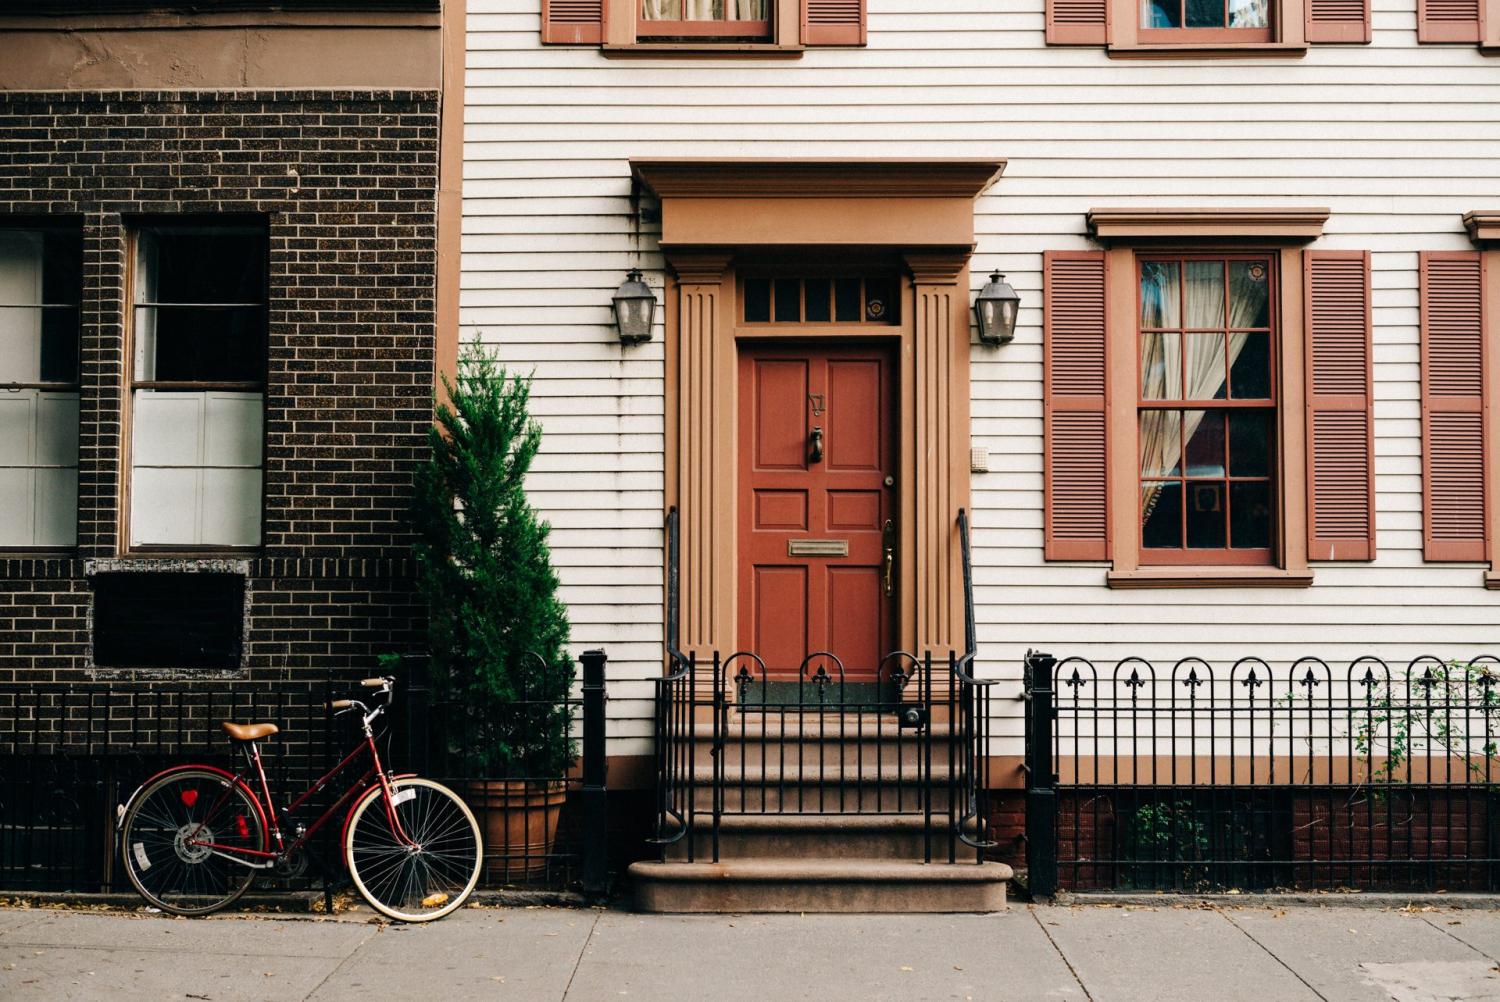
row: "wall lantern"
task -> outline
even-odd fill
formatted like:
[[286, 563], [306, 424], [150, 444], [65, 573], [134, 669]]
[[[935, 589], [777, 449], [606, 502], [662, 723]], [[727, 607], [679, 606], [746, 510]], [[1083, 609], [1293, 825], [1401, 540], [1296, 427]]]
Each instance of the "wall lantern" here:
[[975, 299], [974, 308], [980, 341], [990, 345], [1001, 345], [1011, 342], [1014, 336], [1020, 297], [1012, 287], [1004, 281], [1001, 273], [996, 270]]
[[642, 279], [642, 272], [634, 267], [612, 298], [618, 335], [622, 344], [636, 344], [648, 341], [652, 338], [656, 300], [650, 288]]

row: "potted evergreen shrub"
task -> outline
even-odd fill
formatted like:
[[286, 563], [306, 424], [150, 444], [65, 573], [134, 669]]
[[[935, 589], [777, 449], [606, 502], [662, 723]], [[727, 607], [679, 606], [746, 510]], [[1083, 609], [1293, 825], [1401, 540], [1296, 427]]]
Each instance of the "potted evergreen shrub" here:
[[416, 479], [416, 554], [420, 588], [429, 610], [430, 688], [443, 713], [433, 724], [434, 736], [475, 778], [465, 792], [484, 820], [492, 875], [529, 875], [545, 869], [566, 793], [565, 777], [575, 758], [567, 700], [574, 677], [574, 663], [568, 651], [569, 625], [546, 543], [550, 527], [538, 518], [524, 491], [524, 479], [539, 448], [542, 428], [528, 414], [530, 380], [508, 373], [487, 350], [472, 344], [461, 355], [455, 381], [443, 380], [449, 402], [436, 402], [429, 457], [418, 469]]

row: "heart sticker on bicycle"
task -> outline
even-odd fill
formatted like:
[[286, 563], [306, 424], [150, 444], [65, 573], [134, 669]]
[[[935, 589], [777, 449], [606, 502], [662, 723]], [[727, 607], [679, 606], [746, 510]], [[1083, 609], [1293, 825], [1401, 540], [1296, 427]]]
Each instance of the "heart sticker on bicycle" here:
[[184, 806], [190, 809], [196, 804], [199, 795], [197, 790], [188, 789], [181, 792], [180, 799]]

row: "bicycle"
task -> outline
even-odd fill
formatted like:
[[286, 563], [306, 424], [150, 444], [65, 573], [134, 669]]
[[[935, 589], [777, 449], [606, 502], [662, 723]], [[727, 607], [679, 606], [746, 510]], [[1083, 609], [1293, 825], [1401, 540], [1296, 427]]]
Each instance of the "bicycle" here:
[[[181, 764], [150, 777], [120, 810], [121, 852], [127, 875], [135, 888], [152, 906], [178, 915], [199, 916], [222, 909], [239, 898], [262, 870], [294, 871], [303, 863], [302, 848], [348, 803], [339, 845], [355, 886], [372, 908], [393, 919], [409, 922], [435, 921], [461, 906], [477, 884], [484, 856], [479, 826], [468, 806], [446, 786], [413, 775], [388, 773], [381, 761], [372, 725], [390, 708], [394, 689], [393, 677], [363, 679], [361, 686], [376, 690], [367, 703], [353, 698], [330, 702], [334, 714], [360, 713], [364, 738], [345, 758], [280, 812], [276, 811], [257, 742], [278, 733], [277, 724], [223, 722], [221, 726], [244, 757], [244, 768], [232, 772], [207, 764]], [[295, 824], [289, 842], [282, 832], [282, 819], [291, 824], [301, 808], [360, 757], [369, 756], [363, 775], [309, 825]]]

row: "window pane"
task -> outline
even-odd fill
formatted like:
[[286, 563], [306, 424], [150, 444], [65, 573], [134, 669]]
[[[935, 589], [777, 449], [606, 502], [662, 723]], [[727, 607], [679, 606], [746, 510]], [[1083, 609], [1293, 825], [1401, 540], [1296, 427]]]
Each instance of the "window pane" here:
[[166, 230], [152, 232], [154, 249], [147, 262], [148, 294], [141, 301], [168, 303], [221, 303], [256, 304], [264, 302], [266, 255], [264, 234], [233, 230], [178, 232]]
[[770, 322], [770, 280], [763, 278], [750, 278], [745, 281], [745, 320], [749, 323]]
[[1224, 278], [1222, 261], [1187, 261], [1186, 266], [1185, 303], [1186, 321], [1185, 326], [1192, 328], [1217, 328], [1223, 326], [1224, 308]]
[[1140, 414], [1140, 468], [1142, 478], [1180, 475], [1182, 412], [1167, 410], [1143, 410]]
[[1180, 326], [1180, 285], [1178, 264], [1174, 262], [1154, 262], [1149, 261], [1141, 263], [1141, 328], [1174, 328]]
[[1187, 28], [1221, 28], [1225, 26], [1224, 11], [1222, 0], [1187, 0]]
[[1271, 395], [1270, 354], [1270, 339], [1267, 333], [1235, 333], [1230, 336], [1230, 349], [1232, 360], [1230, 386], [1231, 396], [1236, 399], [1269, 399]]
[[1171, 28], [1180, 27], [1180, 9], [1177, 0], [1143, 0], [1142, 7], [1142, 17], [1141, 28]]
[[145, 381], [260, 381], [263, 377], [263, 311], [261, 307], [223, 308], [162, 306], [137, 308], [137, 379]]
[[1270, 487], [1269, 482], [1243, 482], [1230, 484], [1231, 544], [1232, 548], [1269, 548], [1271, 535], [1271, 510]]
[[875, 322], [894, 323], [899, 319], [894, 281], [889, 278], [870, 278], [865, 281], [866, 291], [865, 316], [867, 320]]
[[1269, 268], [1265, 261], [1230, 261], [1229, 269], [1230, 328], [1264, 328], [1269, 326]]
[[1188, 484], [1189, 500], [1187, 515], [1187, 544], [1189, 548], [1207, 549], [1224, 548], [1225, 544], [1225, 484], [1195, 482]]
[[1220, 412], [1190, 411], [1184, 413], [1184, 434], [1188, 437], [1185, 452], [1186, 475], [1190, 477], [1221, 477], [1225, 475], [1225, 455], [1224, 418]]
[[40, 380], [48, 382], [65, 382], [72, 383], [78, 381], [79, 311], [76, 306], [45, 307], [41, 312]]
[[43, 302], [50, 305], [77, 305], [81, 302], [82, 280], [82, 234], [76, 230], [44, 230], [42, 234], [44, 252], [43, 271]]
[[1210, 333], [1198, 332], [1182, 334], [1183, 341], [1186, 387], [1185, 399], [1203, 400], [1222, 399], [1226, 396], [1225, 361], [1225, 339], [1222, 333]]
[[1229, 28], [1269, 28], [1268, 6], [1265, 0], [1229, 0], [1230, 16]]
[[769, 16], [768, 7], [769, 0], [643, 0], [643, 15], [646, 20], [767, 20]]
[[795, 279], [775, 279], [775, 321], [780, 322], [797, 322], [801, 320], [800, 305], [800, 282]]
[[806, 304], [806, 321], [811, 322], [829, 322], [832, 318], [831, 295], [831, 281], [826, 278], [811, 278], [804, 281]]
[[840, 322], [859, 322], [863, 315], [863, 305], [861, 299], [860, 279], [856, 278], [841, 278], [835, 280], [835, 319]]
[[72, 231], [44, 231], [0, 230], [0, 383], [73, 382], [77, 381], [77, 354], [78, 350], [81, 246], [79, 233]]
[[1142, 332], [1141, 337], [1141, 349], [1142, 399], [1152, 400], [1181, 399], [1181, 335], [1174, 331]]
[[1181, 482], [1168, 482], [1143, 485], [1142, 548], [1180, 548], [1182, 535]]
[[1269, 476], [1272, 433], [1271, 415], [1263, 412], [1233, 412], [1229, 416], [1230, 475], [1236, 477], [1248, 477]]

